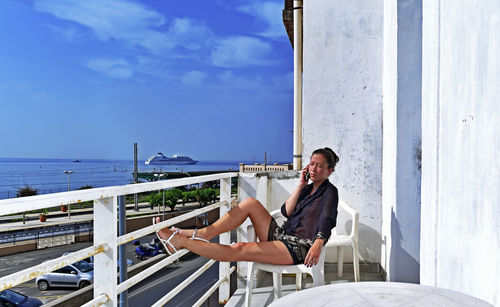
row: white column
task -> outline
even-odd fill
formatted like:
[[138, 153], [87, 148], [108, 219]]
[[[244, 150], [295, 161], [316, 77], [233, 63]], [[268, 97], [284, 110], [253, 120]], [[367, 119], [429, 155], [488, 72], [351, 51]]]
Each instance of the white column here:
[[389, 0], [384, 2], [384, 50], [383, 97], [383, 150], [382, 237], [384, 244], [382, 248], [382, 264], [386, 270], [388, 281], [412, 282], [419, 283], [420, 241], [420, 194], [421, 172], [421, 127], [422, 93], [421, 88], [422, 44], [422, 0], [411, 0], [405, 1]]
[[440, 111], [439, 87], [440, 43], [440, 10], [441, 0], [436, 1], [423, 1], [423, 11], [425, 18], [423, 22], [423, 38], [422, 93], [422, 120], [425, 124], [422, 128], [422, 133], [424, 137], [422, 141], [422, 162], [421, 215], [426, 218], [421, 220], [421, 229], [420, 240], [425, 244], [421, 244], [420, 259], [421, 259], [420, 282], [425, 285], [437, 286], [437, 229], [439, 206], [439, 145], [441, 136], [439, 119]]
[[269, 181], [267, 175], [263, 175], [265, 176], [260, 176], [256, 178], [256, 199], [269, 211], [268, 201], [269, 197]]
[[117, 197], [111, 197], [95, 200], [94, 203], [94, 244], [100, 244], [105, 243], [108, 247], [104, 252], [94, 256], [94, 297], [105, 294], [111, 299], [103, 306], [117, 307], [117, 244]]
[[[229, 300], [230, 294], [230, 276], [229, 272], [230, 268], [230, 262], [219, 262], [219, 278], [226, 276], [227, 280], [220, 285], [219, 290], [219, 303], [225, 303]], [[220, 202], [226, 201], [228, 203], [220, 206], [220, 218], [231, 209], [231, 178], [220, 179]], [[231, 240], [230, 236], [230, 232], [220, 234], [218, 243], [222, 244], [229, 245]]]
[[302, 46], [302, 18], [303, 14], [302, 5], [303, 1], [299, 0], [295, 0], [294, 3], [294, 138], [293, 145], [294, 151], [293, 162], [294, 170], [300, 170], [302, 167], [302, 96], [302, 66], [303, 60]]

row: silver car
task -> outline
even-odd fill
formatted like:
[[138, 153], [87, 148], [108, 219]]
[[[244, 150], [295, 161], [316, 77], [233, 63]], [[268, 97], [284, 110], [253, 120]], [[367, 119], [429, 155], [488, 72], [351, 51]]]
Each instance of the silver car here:
[[59, 269], [50, 273], [37, 277], [35, 281], [41, 291], [45, 291], [50, 287], [69, 287], [82, 288], [87, 286], [93, 283], [94, 269], [93, 265], [85, 261], [79, 261], [77, 262]]

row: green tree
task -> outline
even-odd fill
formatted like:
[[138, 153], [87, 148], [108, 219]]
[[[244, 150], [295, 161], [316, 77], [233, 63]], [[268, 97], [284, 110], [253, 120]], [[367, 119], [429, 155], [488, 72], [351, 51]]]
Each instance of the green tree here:
[[23, 187], [19, 187], [17, 190], [16, 197], [21, 197], [38, 195], [38, 190], [27, 185]]
[[212, 198], [212, 195], [215, 195], [215, 193], [213, 189], [209, 188], [205, 189], [197, 190], [196, 192], [197, 200], [199, 203], [201, 208], [207, 205]]
[[171, 190], [167, 190], [165, 196], [165, 201], [168, 207], [170, 207], [171, 211], [174, 211], [176, 205], [179, 199], [183, 198], [183, 192], [179, 189], [173, 189]]

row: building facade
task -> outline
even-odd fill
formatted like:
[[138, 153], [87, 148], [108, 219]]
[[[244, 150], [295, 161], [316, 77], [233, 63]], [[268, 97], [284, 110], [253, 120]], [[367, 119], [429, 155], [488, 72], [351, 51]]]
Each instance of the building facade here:
[[[340, 161], [330, 180], [339, 188], [340, 196], [360, 212], [360, 253], [364, 261], [381, 263], [389, 281], [414, 282], [451, 289], [477, 297], [500, 306], [500, 181], [500, 107], [500, 1], [439, 0], [375, 1], [345, 0], [316, 0], [303, 3], [303, 165], [307, 164], [311, 152], [316, 148], [328, 146], [338, 153]], [[349, 226], [340, 220], [337, 227], [341, 232]]]

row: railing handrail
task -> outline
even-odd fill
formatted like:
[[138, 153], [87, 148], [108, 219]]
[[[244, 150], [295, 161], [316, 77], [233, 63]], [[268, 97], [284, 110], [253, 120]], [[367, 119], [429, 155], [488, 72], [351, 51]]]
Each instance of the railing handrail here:
[[103, 244], [98, 244], [72, 253], [68, 255], [59, 257], [15, 273], [0, 278], [0, 292], [30, 280], [39, 276], [50, 272], [76, 262], [98, 254], [102, 252], [108, 247]]
[[[221, 201], [217, 203], [207, 206], [141, 229], [119, 237], [115, 234], [116, 241], [109, 239], [114, 237], [103, 238], [104, 241], [95, 238], [93, 246], [75, 252], [0, 278], [0, 291], [10, 288], [37, 277], [83, 259], [96, 255], [107, 257], [110, 255], [97, 255], [101, 253], [108, 254], [115, 253], [117, 246], [122, 245], [135, 239], [149, 234], [161, 229], [178, 223], [217, 208], [221, 208], [221, 215], [226, 210], [230, 209], [231, 192], [229, 179], [238, 175], [238, 173], [221, 173], [209, 175], [138, 184], [134, 184], [51, 194], [4, 200], [0, 200], [0, 215], [44, 208], [51, 207], [61, 204], [71, 204], [77, 202], [93, 200], [98, 211], [102, 213], [106, 211], [113, 212], [108, 218], [116, 218], [116, 207], [110, 211], [109, 204], [117, 206], [117, 196], [119, 196], [181, 186], [209, 181], [221, 180]], [[106, 304], [110, 299], [110, 294], [122, 292], [146, 278], [159, 269], [170, 264], [188, 252], [187, 250], [183, 249], [133, 277], [120, 284], [115, 284], [109, 294], [107, 290], [97, 292], [94, 287], [94, 299], [86, 304], [87, 306]], [[225, 277], [220, 278], [216, 284], [217, 288], [224, 283], [229, 282], [227, 273], [234, 271], [227, 264], [227, 268], [220, 266], [220, 272], [225, 272]], [[229, 244], [229, 235], [225, 234], [221, 240]], [[227, 284], [223, 291], [230, 291]], [[94, 215], [94, 223], [96, 223], [96, 215]]]
[[[96, 245], [75, 252], [68, 255], [59, 257], [38, 265], [0, 278], [0, 291], [10, 288], [42, 275], [78, 261], [94, 256], [103, 251], [107, 247], [104, 245]], [[223, 201], [198, 209], [164, 221], [157, 224], [145, 227], [133, 232], [118, 237], [117, 242], [118, 246], [129, 242], [152, 233], [163, 228], [168, 227], [189, 219], [202, 213], [218, 208], [228, 202]], [[185, 254], [177, 254], [177, 253], [162, 261], [168, 262], [165, 266], [171, 263]], [[139, 279], [134, 283], [128, 283], [127, 288], [120, 288], [121, 283], [118, 287], [122, 292], [139, 282], [146, 277]], [[160, 267], [156, 268], [154, 269], [162, 269]]]
[[204, 182], [213, 181], [221, 179], [235, 177], [239, 173], [234, 172], [230, 173], [224, 173], [182, 178], [178, 179], [164, 180], [153, 182], [132, 184], [89, 189], [32, 196], [6, 199], [0, 200], [0, 216], [9, 214], [54, 207], [61, 205], [65, 205], [124, 195], [147, 192], [164, 189]]
[[229, 204], [225, 201], [223, 201], [198, 209], [192, 211], [166, 220], [157, 224], [148, 226], [137, 230], [133, 232], [118, 237], [117, 241], [117, 245], [119, 246], [132, 241], [140, 237], [147, 235], [164, 228], [169, 227], [196, 216], [220, 207], [220, 206], [224, 204]]

